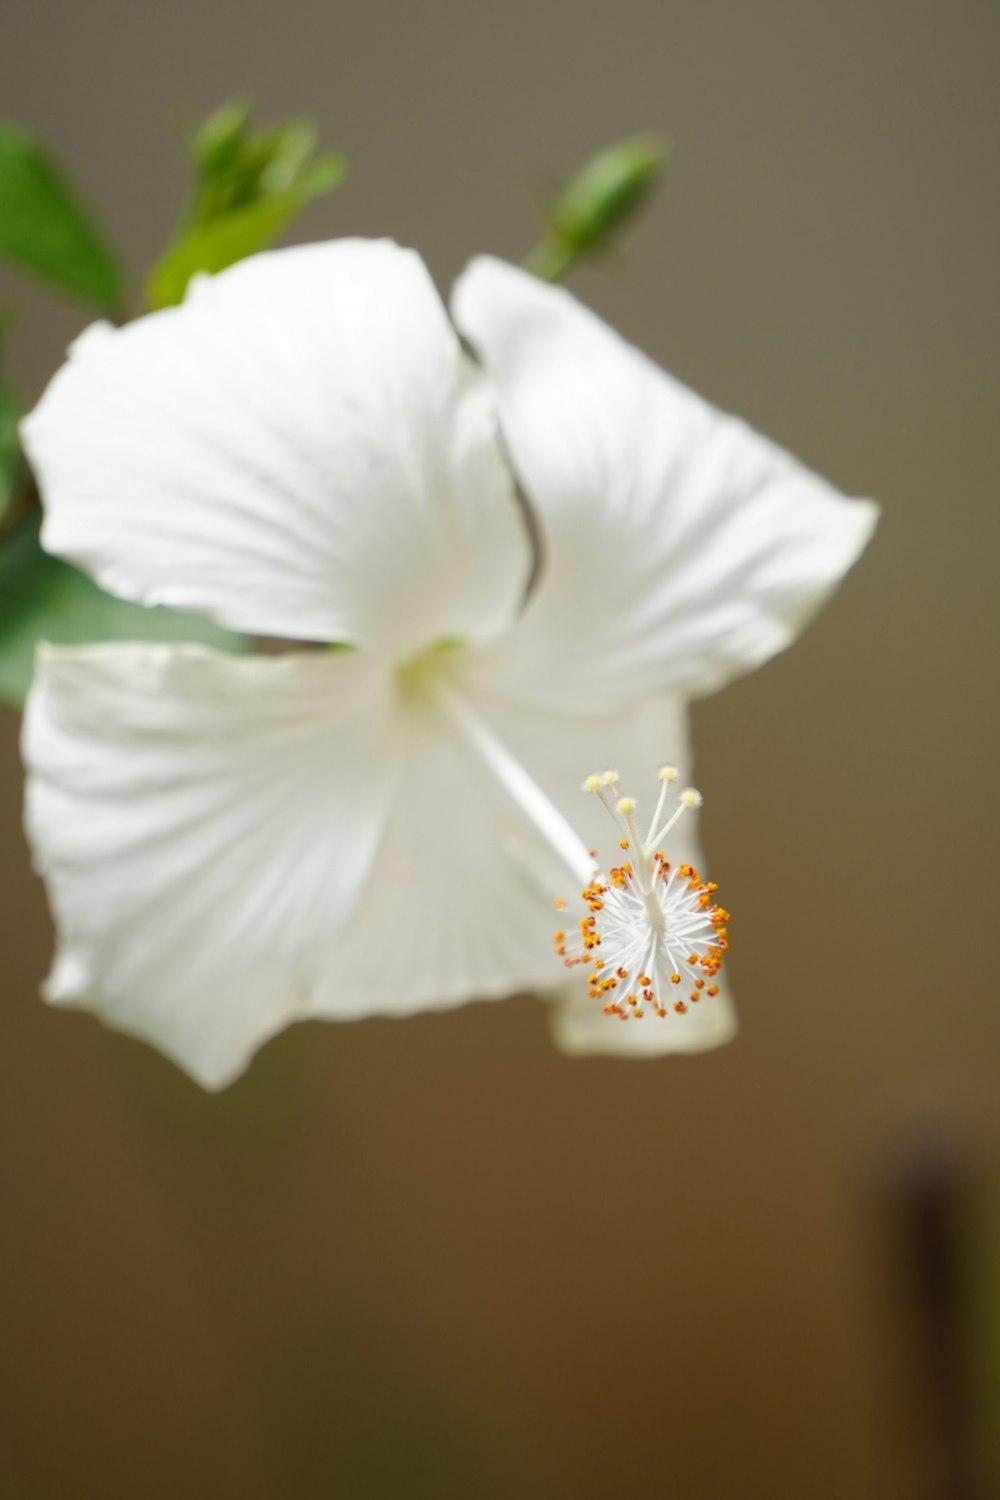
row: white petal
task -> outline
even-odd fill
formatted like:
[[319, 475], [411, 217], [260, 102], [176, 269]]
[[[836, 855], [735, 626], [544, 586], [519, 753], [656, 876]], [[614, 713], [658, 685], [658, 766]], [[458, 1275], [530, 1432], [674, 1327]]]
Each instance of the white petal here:
[[724, 415], [648, 361], [566, 293], [498, 261], [479, 259], [464, 274], [454, 291], [453, 313], [498, 388], [503, 431], [518, 474], [541, 522], [544, 570], [539, 588], [517, 628], [494, 648], [492, 670], [513, 688], [533, 677], [538, 691], [569, 705], [610, 700], [665, 687], [690, 694], [708, 692], [784, 648], [862, 551], [878, 514], [871, 502], [851, 502], [741, 421]]
[[407, 751], [396, 802], [364, 896], [338, 947], [337, 962], [318, 997], [315, 1013], [332, 1019], [350, 1019], [379, 1014], [402, 1016], [515, 994], [552, 975], [552, 908], [503, 844], [511, 815], [493, 778], [440, 718], [415, 708], [396, 732]]
[[465, 357], [421, 259], [391, 243], [348, 240], [259, 255], [196, 285], [183, 306], [144, 317], [117, 331], [100, 324], [80, 339], [22, 430], [45, 500], [44, 546], [78, 563], [115, 594], [204, 612], [230, 627], [261, 635], [379, 645], [401, 658], [444, 636], [484, 639], [500, 631], [520, 605], [531, 551], [509, 473], [498, 451], [492, 400], [483, 378]]
[[[428, 707], [414, 707], [406, 734], [408, 760], [396, 807], [364, 898], [339, 947], [339, 970], [319, 1003], [318, 1013], [339, 1018], [377, 1013], [400, 1015], [561, 985], [566, 973], [553, 950], [553, 934], [560, 921], [552, 899], [579, 893], [573, 877], [552, 855], [492, 774], [456, 734], [451, 724]], [[617, 756], [621, 775], [652, 786], [657, 764], [670, 757], [684, 767], [688, 756], [686, 715], [677, 701], [647, 702], [624, 714], [563, 714], [478, 696], [472, 705], [588, 842], [617, 851], [615, 829], [603, 808], [580, 790], [583, 774]], [[470, 654], [468, 682], [476, 681]], [[460, 666], [454, 680], [464, 682]]]
[[210, 1089], [236, 1077], [263, 1040], [309, 1010], [319, 975], [328, 972], [340, 929], [349, 917], [372, 862], [392, 795], [385, 686], [362, 654], [322, 652], [239, 659], [195, 647], [117, 644], [75, 649], [42, 647], [25, 721], [24, 754], [28, 769], [27, 824], [38, 866], [48, 885], [59, 934], [59, 954], [47, 986], [47, 999], [96, 1011], [108, 1024], [149, 1040]]

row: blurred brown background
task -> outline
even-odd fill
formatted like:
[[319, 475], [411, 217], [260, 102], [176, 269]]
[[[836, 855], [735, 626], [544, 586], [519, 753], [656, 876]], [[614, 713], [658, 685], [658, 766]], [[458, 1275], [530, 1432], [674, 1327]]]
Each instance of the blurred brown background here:
[[[262, 122], [303, 111], [350, 157], [350, 184], [303, 219], [301, 237], [388, 233], [423, 250], [442, 285], [480, 248], [518, 258], [536, 236], [533, 199], [597, 147], [639, 128], [667, 128], [678, 147], [667, 187], [623, 254], [573, 279], [576, 292], [681, 377], [783, 441], [846, 489], [880, 497], [886, 517], [869, 555], [795, 651], [696, 709], [710, 859], [736, 915], [733, 970], [744, 1031], [725, 1051], [655, 1064], [564, 1060], [550, 1048], [542, 1010], [528, 1000], [406, 1022], [301, 1027], [275, 1042], [229, 1094], [208, 1098], [149, 1050], [35, 999], [51, 946], [45, 903], [22, 846], [16, 721], [0, 723], [4, 965], [0, 1105], [2, 1364], [0, 1493], [25, 1500], [328, 1497], [448, 1500], [601, 1500], [605, 1497], [940, 1500], [989, 1495], [1000, 1387], [999, 1012], [988, 936], [995, 926], [997, 499], [998, 6], [990, 0], [706, 0], [666, 3], [252, 0], [5, 0], [0, 19], [0, 110], [48, 137], [141, 270], [163, 245], [186, 184], [176, 131], [235, 91], [252, 95]], [[34, 395], [82, 318], [11, 280], [0, 287], [22, 305], [9, 368]]]

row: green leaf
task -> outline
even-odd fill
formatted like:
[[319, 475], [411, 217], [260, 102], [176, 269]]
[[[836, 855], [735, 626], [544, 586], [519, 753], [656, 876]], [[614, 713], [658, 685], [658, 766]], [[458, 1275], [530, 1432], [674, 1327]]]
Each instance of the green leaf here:
[[197, 182], [193, 198], [174, 240], [149, 277], [147, 295], [152, 308], [178, 304], [192, 276], [200, 271], [214, 273], [274, 243], [309, 201], [335, 188], [346, 171], [342, 158], [331, 154], [314, 158], [317, 137], [314, 127], [302, 121], [293, 121], [261, 131], [251, 132], [248, 105], [236, 100], [223, 106], [199, 127], [189, 144]]
[[550, 210], [541, 242], [525, 260], [525, 267], [543, 279], [555, 281], [563, 277], [577, 260], [602, 252], [648, 200], [661, 175], [668, 156], [668, 144], [655, 135], [641, 135], [621, 141], [591, 158], [566, 186]]
[[0, 380], [0, 521], [2, 521], [11, 503], [16, 478], [20, 470], [20, 450], [17, 425], [20, 414], [20, 403], [12, 387]]
[[38, 543], [39, 517], [37, 511], [14, 528], [0, 549], [0, 700], [16, 708], [23, 702], [31, 680], [35, 645], [40, 639], [65, 644], [118, 640], [199, 642], [227, 651], [240, 652], [249, 648], [246, 638], [227, 631], [200, 616], [128, 603], [106, 594], [77, 569], [44, 553]]
[[120, 308], [125, 298], [124, 279], [116, 258], [88, 212], [44, 147], [26, 132], [10, 123], [0, 121], [0, 255], [43, 279], [61, 291], [108, 311]]

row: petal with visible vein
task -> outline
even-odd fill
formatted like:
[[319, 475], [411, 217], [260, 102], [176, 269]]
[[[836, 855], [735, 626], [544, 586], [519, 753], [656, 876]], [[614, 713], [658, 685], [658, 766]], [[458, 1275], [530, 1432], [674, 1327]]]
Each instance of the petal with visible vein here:
[[542, 576], [522, 620], [490, 653], [488, 669], [499, 684], [567, 705], [622, 701], [662, 687], [692, 695], [711, 691], [786, 647], [865, 547], [878, 513], [869, 501], [851, 501], [740, 420], [723, 414], [651, 363], [569, 295], [499, 261], [476, 259], [461, 277], [453, 297], [453, 313], [497, 388], [503, 429], [516, 471], [538, 516], [542, 538]]
[[27, 824], [37, 866], [47, 879], [60, 945], [45, 994], [52, 1002], [94, 1010], [106, 1023], [152, 1042], [208, 1088], [222, 1087], [239, 1073], [262, 1041], [307, 1012], [321, 978], [334, 964], [337, 943], [364, 887], [390, 806], [393, 778], [385, 681], [361, 654], [306, 652], [279, 657], [231, 658], [195, 646], [118, 645], [42, 649], [26, 715], [23, 746], [28, 773]]
[[376, 646], [401, 660], [441, 637], [486, 639], [502, 630], [519, 608], [531, 561], [530, 544], [510, 474], [498, 450], [491, 391], [463, 352], [421, 259], [389, 242], [346, 240], [259, 255], [194, 285], [184, 305], [144, 317], [119, 330], [97, 324], [79, 340], [22, 429], [45, 501], [44, 547], [80, 565], [114, 594], [201, 612], [251, 634]]

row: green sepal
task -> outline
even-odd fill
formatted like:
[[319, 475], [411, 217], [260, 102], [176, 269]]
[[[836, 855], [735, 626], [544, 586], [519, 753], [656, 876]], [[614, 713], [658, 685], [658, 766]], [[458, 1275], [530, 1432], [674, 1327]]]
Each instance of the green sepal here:
[[215, 273], [275, 242], [309, 201], [334, 189], [343, 178], [346, 163], [334, 153], [314, 158], [317, 136], [313, 126], [298, 120], [260, 131], [251, 131], [249, 108], [239, 101], [224, 105], [199, 127], [189, 145], [197, 182], [192, 202], [170, 247], [151, 272], [147, 287], [148, 304], [155, 309], [180, 303], [190, 279], [200, 271]]
[[124, 601], [105, 593], [78, 569], [43, 552], [38, 540], [40, 517], [37, 508], [13, 528], [0, 547], [0, 700], [15, 708], [23, 703], [32, 677], [35, 644], [41, 640], [70, 645], [113, 640], [199, 642], [234, 654], [248, 650], [248, 639], [228, 631], [201, 616], [173, 611], [161, 606], [150, 608]]
[[148, 279], [147, 296], [150, 307], [159, 309], [180, 303], [193, 276], [201, 272], [215, 273], [273, 244], [292, 222], [307, 200], [298, 190], [239, 209], [186, 233], [155, 266]]
[[8, 122], [0, 121], [0, 255], [22, 269], [38, 276], [60, 291], [108, 312], [120, 309], [125, 299], [125, 279], [115, 255], [89, 213], [49, 153], [31, 134]]
[[544, 279], [554, 281], [563, 276], [578, 259], [599, 253], [611, 244], [615, 237], [647, 201], [662, 172], [668, 157], [668, 144], [658, 136], [646, 134], [632, 137], [609, 147], [589, 160], [559, 195], [549, 213], [541, 242], [525, 260], [525, 267]]

